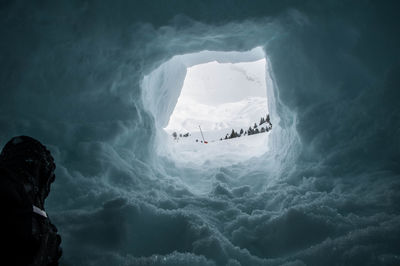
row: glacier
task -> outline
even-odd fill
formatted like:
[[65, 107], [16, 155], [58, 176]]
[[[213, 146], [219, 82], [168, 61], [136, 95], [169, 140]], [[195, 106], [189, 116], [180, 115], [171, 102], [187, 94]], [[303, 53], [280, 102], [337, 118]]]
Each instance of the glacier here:
[[[46, 204], [46, 212], [60, 231], [63, 251], [61, 265], [366, 265], [400, 265], [400, 112], [399, 97], [400, 73], [398, 1], [234, 1], [3, 1], [0, 5], [1, 59], [0, 122], [0, 141], [1, 147], [14, 135], [30, 135], [48, 146], [56, 160], [56, 180]], [[185, 77], [187, 67], [213, 61], [230, 63], [255, 61], [266, 57], [268, 107], [274, 127], [269, 136], [268, 151], [258, 157], [228, 165], [180, 165], [167, 156], [158, 156], [164, 137], [162, 133], [175, 106]]]

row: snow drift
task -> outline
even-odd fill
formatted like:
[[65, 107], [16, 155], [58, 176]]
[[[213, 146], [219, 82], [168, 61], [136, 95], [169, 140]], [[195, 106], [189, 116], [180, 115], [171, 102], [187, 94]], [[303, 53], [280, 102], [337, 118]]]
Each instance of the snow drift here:
[[[392, 265], [399, 264], [400, 229], [399, 162], [400, 151], [399, 130], [399, 36], [395, 1], [326, 2], [252, 1], [246, 4], [235, 1], [147, 1], [141, 5], [131, 1], [39, 2], [6, 1], [1, 4], [1, 42], [0, 141], [2, 145], [14, 135], [26, 134], [39, 139], [51, 149], [57, 164], [56, 179], [46, 206], [48, 214], [60, 230], [64, 252], [61, 265]], [[195, 54], [202, 51], [247, 52], [257, 60], [259, 55], [250, 53], [257, 46], [267, 55], [273, 91], [266, 93], [275, 97], [268, 104], [274, 128], [270, 137], [270, 150], [260, 158], [228, 166], [208, 168], [180, 167], [169, 159], [155, 156], [159, 138], [157, 128], [165, 124], [177, 100], [177, 91], [182, 85], [186, 66], [173, 60], [179, 55]], [[159, 79], [146, 81], [163, 90], [149, 96], [144, 78], [167, 61], [175, 65], [161, 71]], [[211, 52], [203, 52], [207, 60], [220, 60]], [[251, 59], [235, 57], [240, 62]]]

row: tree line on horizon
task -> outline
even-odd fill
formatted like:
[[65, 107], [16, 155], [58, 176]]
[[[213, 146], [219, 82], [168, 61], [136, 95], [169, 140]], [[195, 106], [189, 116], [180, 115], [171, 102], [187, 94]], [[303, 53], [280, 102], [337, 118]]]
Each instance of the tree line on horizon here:
[[[269, 132], [272, 128], [272, 123], [271, 123], [269, 114], [267, 114], [265, 118], [261, 117], [259, 124], [255, 123], [254, 123], [253, 127], [249, 126], [248, 130], [244, 130], [241, 128], [239, 132], [236, 132], [233, 128], [231, 132], [231, 134], [227, 133], [224, 138], [220, 138], [220, 141], [239, 137], [244, 136], [248, 136], [261, 133]], [[264, 127], [262, 127], [263, 124], [268, 124]]]
[[[244, 136], [248, 136], [261, 133], [269, 132], [272, 128], [272, 123], [271, 123], [269, 114], [267, 114], [265, 118], [261, 116], [259, 124], [255, 123], [254, 122], [253, 128], [251, 125], [247, 130], [243, 130], [243, 128], [241, 128], [239, 132], [236, 132], [233, 128], [230, 134], [228, 133], [222, 138], [220, 138], [220, 141], [239, 137]], [[191, 136], [192, 135], [188, 132], [184, 134], [180, 133], [179, 135], [176, 131], [171, 134], [175, 141], [179, 140], [178, 139], [183, 137], [183, 138]], [[265, 127], [261, 126], [266, 123]], [[199, 142], [198, 138], [195, 142]], [[203, 143], [203, 141], [200, 142]]]
[[[188, 132], [184, 134], [180, 133], [179, 136], [179, 137], [183, 138], [181, 137], [189, 137], [190, 135], [190, 133]], [[172, 136], [175, 140], [178, 139], [178, 134], [176, 131], [171, 134]]]

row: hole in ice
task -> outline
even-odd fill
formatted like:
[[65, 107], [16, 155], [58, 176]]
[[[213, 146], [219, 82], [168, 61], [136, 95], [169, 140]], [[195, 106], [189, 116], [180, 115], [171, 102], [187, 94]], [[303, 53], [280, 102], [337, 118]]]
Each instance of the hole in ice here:
[[231, 164], [249, 159], [255, 156], [260, 156], [268, 151], [268, 136], [273, 124], [269, 122], [269, 116], [266, 90], [266, 58], [255, 61], [234, 63], [220, 63], [213, 61], [188, 67], [179, 98], [164, 130], [168, 133], [167, 143], [171, 157], [177, 161], [188, 162], [201, 165], [207, 162], [216, 162], [220, 165]]

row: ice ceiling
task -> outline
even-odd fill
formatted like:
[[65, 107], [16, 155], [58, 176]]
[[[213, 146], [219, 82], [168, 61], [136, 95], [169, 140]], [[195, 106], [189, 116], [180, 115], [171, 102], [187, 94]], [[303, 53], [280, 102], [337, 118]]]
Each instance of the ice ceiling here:
[[[26, 134], [39, 139], [50, 148], [57, 164], [56, 179], [45, 209], [63, 237], [63, 254], [61, 265], [372, 265], [400, 265], [400, 174], [399, 64], [398, 3], [394, 1], [264, 1], [243, 1], [147, 1], [139, 5], [136, 1], [35, 2], [6, 1], [1, 4], [0, 13], [1, 46], [0, 141], [2, 145], [14, 135]], [[232, 164], [209, 167], [178, 164], [167, 156], [160, 156], [162, 133], [175, 106], [189, 66], [214, 61], [229, 63], [258, 61], [266, 56], [269, 79], [266, 79], [268, 106], [274, 126], [269, 138], [269, 151], [257, 158]]]

